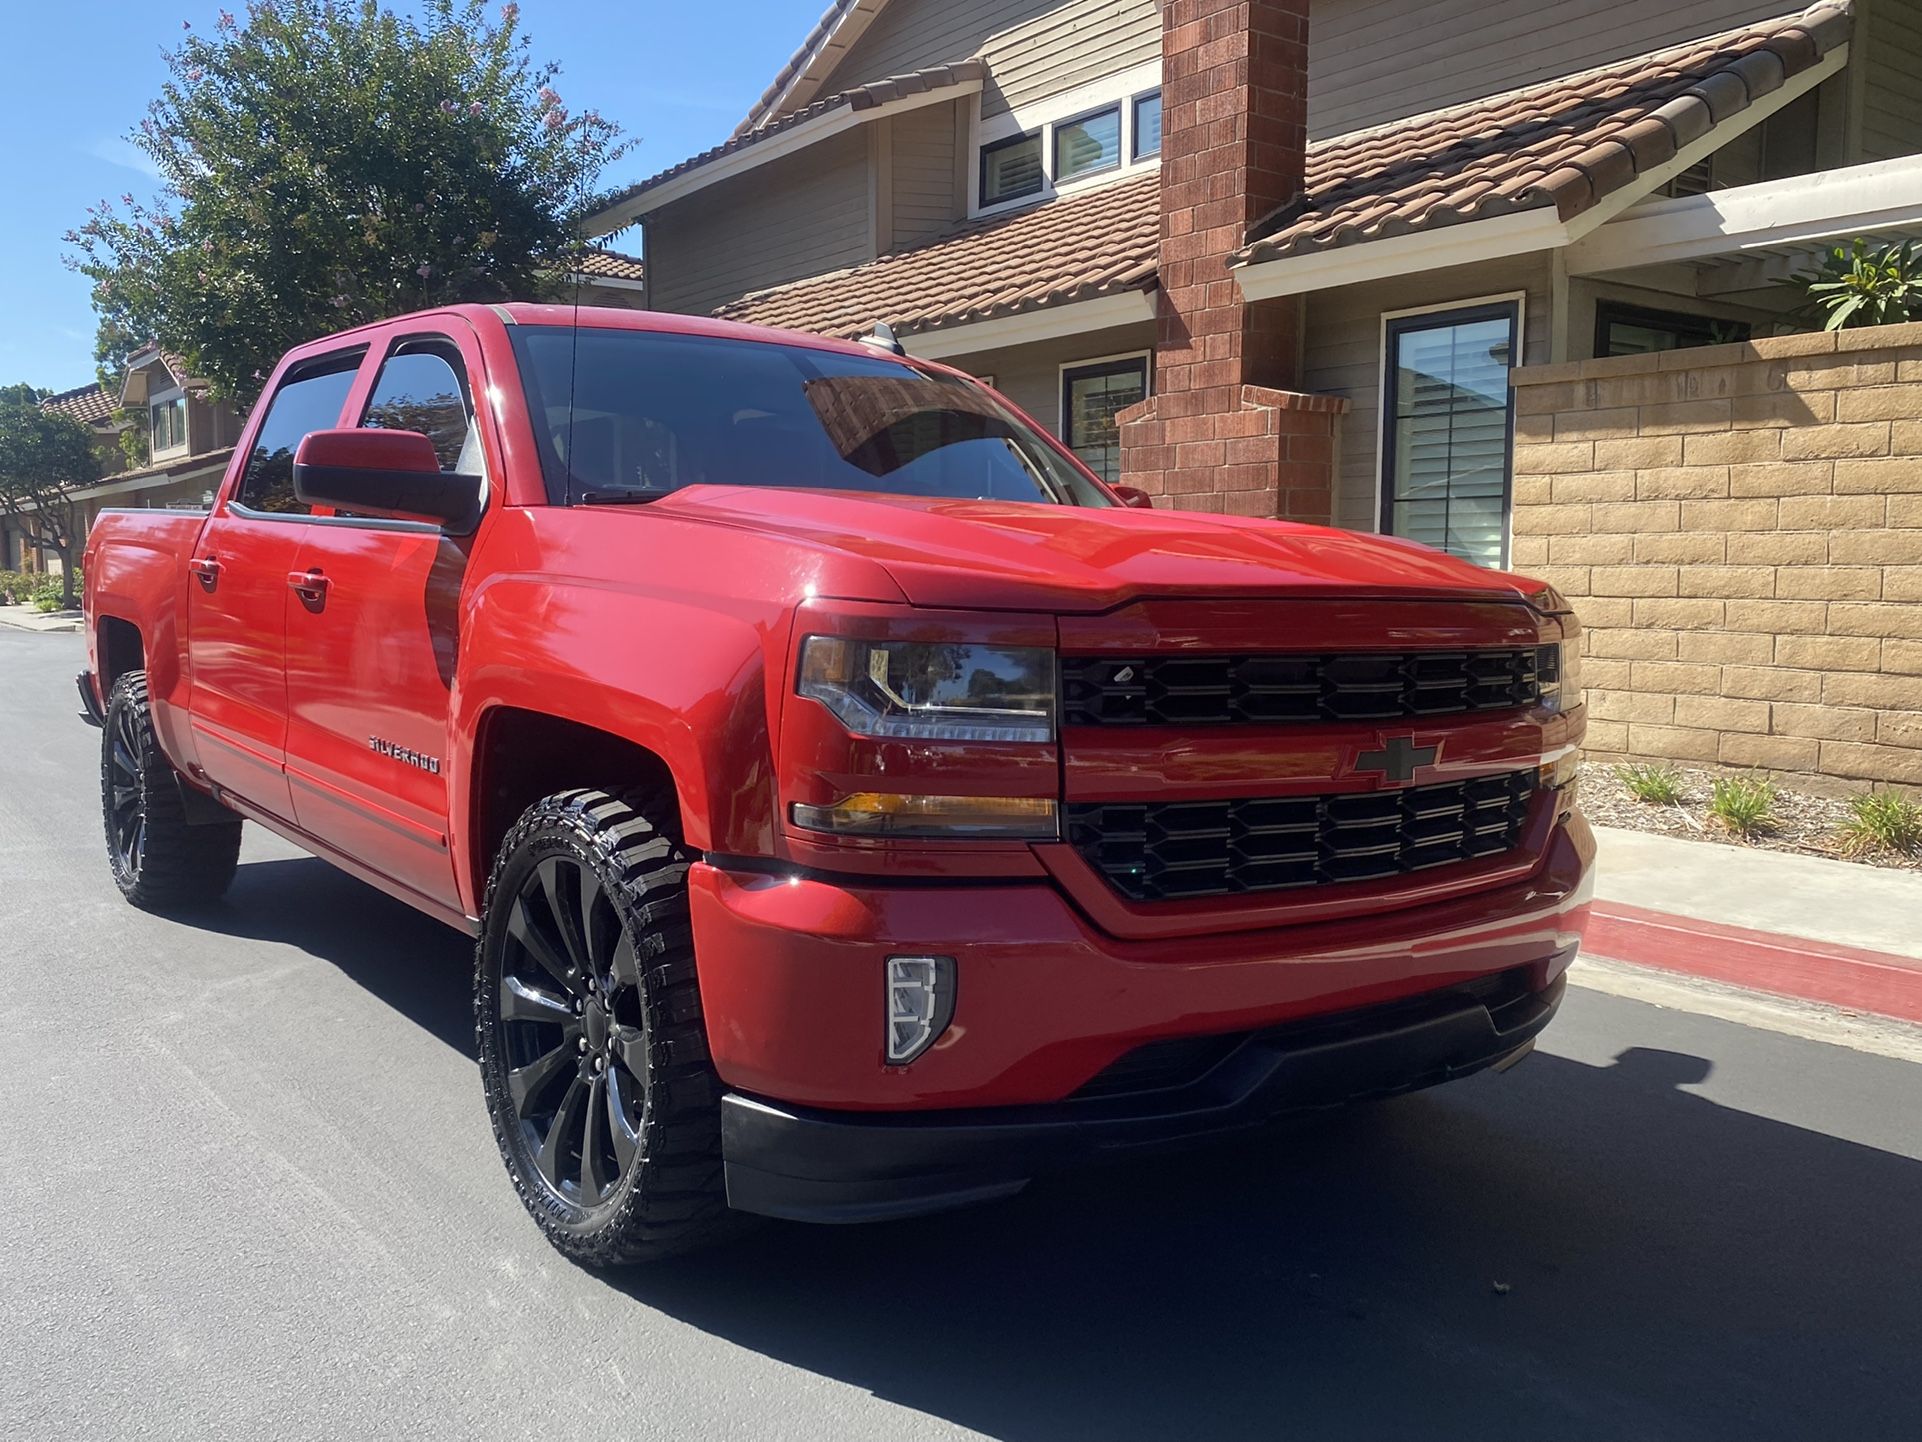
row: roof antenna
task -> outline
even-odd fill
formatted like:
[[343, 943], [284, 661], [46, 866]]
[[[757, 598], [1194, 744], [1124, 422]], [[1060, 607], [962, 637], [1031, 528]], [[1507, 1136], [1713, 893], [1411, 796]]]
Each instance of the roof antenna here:
[[859, 337], [859, 343], [875, 347], [899, 356], [906, 356], [906, 351], [887, 322], [876, 320], [868, 334]]

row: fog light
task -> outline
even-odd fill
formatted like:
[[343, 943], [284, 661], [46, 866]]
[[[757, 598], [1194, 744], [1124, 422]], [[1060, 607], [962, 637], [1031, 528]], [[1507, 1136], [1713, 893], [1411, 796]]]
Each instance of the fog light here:
[[919, 1056], [946, 1030], [952, 1018], [954, 1006], [954, 959], [946, 956], [894, 956], [886, 960], [886, 993], [887, 1015], [886, 1058], [890, 1064], [905, 1065]]

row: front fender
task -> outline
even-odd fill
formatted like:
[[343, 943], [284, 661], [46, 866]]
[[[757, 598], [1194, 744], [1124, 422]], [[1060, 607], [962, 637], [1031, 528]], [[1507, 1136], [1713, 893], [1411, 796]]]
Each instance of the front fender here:
[[[595, 583], [523, 575], [492, 578], [472, 593], [461, 640], [462, 661], [452, 696], [450, 807], [454, 837], [470, 837], [477, 819], [476, 747], [489, 710], [505, 706], [550, 715], [624, 738], [660, 757], [675, 781], [686, 842], [694, 849], [769, 855], [779, 827], [773, 751], [778, 689], [767, 684], [770, 667], [779, 675], [788, 641], [789, 616], [784, 608], [718, 605], [712, 596], [683, 600]], [[473, 848], [459, 847], [456, 864], [461, 895], [474, 912], [486, 878], [474, 875]]]

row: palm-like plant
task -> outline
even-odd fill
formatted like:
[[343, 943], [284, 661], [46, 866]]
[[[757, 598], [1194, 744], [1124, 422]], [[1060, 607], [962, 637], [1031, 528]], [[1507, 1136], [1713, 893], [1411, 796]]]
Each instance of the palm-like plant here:
[[1914, 239], [1873, 247], [1860, 237], [1831, 249], [1816, 274], [1796, 281], [1823, 319], [1823, 330], [1835, 330], [1906, 322], [1922, 312], [1922, 268], [1918, 268]]

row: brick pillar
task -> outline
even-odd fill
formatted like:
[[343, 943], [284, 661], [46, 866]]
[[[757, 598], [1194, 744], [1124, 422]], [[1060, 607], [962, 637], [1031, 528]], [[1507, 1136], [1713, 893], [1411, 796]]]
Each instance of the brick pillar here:
[[1331, 517], [1336, 424], [1345, 400], [1295, 394], [1301, 305], [1294, 298], [1249, 304], [1225, 266], [1228, 257], [1245, 244], [1253, 224], [1301, 194], [1305, 166], [1308, 0], [1168, 0], [1164, 7], [1161, 220], [1155, 395], [1120, 415], [1123, 479], [1184, 508], [1327, 522]]

